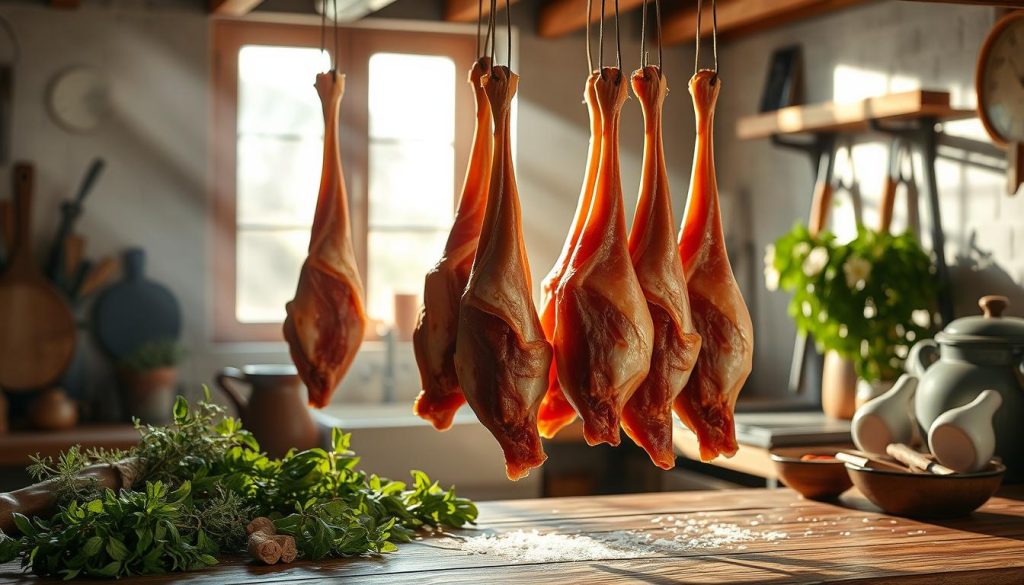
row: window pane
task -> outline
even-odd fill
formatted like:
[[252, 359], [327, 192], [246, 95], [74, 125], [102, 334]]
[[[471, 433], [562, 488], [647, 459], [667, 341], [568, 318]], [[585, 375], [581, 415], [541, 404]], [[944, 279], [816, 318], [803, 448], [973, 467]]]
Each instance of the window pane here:
[[298, 226], [311, 224], [315, 208], [321, 172], [322, 148], [322, 138], [314, 137], [303, 139], [282, 138], [254, 135], [243, 135], [238, 138], [237, 163], [237, 221], [240, 226], [253, 225]]
[[240, 134], [250, 133], [301, 136], [321, 136], [323, 131], [323, 115], [319, 99], [313, 86], [316, 74], [329, 69], [328, 57], [316, 48], [261, 46], [244, 46], [239, 53], [238, 130]]
[[406, 232], [379, 232], [371, 231], [368, 244], [369, 265], [367, 289], [368, 297], [368, 309], [370, 316], [392, 324], [394, 315], [394, 294], [399, 293], [422, 295], [424, 277], [427, 271], [434, 266], [440, 257], [447, 237], [447, 229], [412, 233]]
[[449, 57], [388, 53], [377, 53], [371, 57], [369, 65], [370, 80], [369, 84], [370, 138], [386, 138], [404, 140], [426, 140], [449, 143], [454, 140], [455, 64]]
[[408, 143], [385, 142], [370, 144], [370, 226], [415, 226], [450, 227], [453, 217], [455, 193], [454, 188], [454, 148], [450, 144]]
[[285, 315], [285, 303], [293, 298], [301, 265], [305, 258], [309, 239], [309, 229], [291, 230], [239, 230], [237, 242], [236, 318], [242, 323], [283, 322]]

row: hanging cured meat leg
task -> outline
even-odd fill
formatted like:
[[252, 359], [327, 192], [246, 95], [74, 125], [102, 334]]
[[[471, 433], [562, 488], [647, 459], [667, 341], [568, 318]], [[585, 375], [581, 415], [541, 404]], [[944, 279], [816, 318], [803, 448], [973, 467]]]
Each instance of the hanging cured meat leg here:
[[531, 295], [531, 277], [522, 234], [520, 206], [512, 161], [511, 142], [509, 133], [511, 101], [517, 89], [518, 77], [506, 67], [493, 67], [483, 81], [494, 119], [494, 153], [490, 184], [481, 234], [468, 285], [461, 301], [455, 358], [455, 367], [467, 401], [483, 424], [496, 438], [504, 453], [508, 478], [514, 480], [522, 478], [546, 459], [537, 429], [537, 411], [546, 387], [553, 352], [543, 333]]
[[690, 87], [696, 115], [697, 136], [690, 188], [679, 244], [694, 322], [703, 340], [703, 348], [688, 382], [674, 403], [674, 409], [684, 423], [697, 434], [702, 460], [710, 460], [720, 454], [732, 456], [738, 448], [735, 437], [733, 412], [738, 395], [751, 370], [753, 347], [753, 329], [748, 310], [734, 277], [725, 246], [714, 165], [712, 139], [714, 110], [721, 83], [715, 71], [701, 70], [690, 80]]
[[287, 315], [284, 325], [284, 335], [299, 374], [308, 389], [310, 404], [318, 408], [324, 407], [351, 364], [362, 341], [366, 322], [362, 286], [352, 245], [348, 204], [340, 158], [338, 128], [339, 107], [344, 91], [344, 77], [333, 71], [316, 75], [316, 88], [322, 103], [325, 122], [323, 162], [320, 188], [315, 212], [307, 258], [302, 267], [294, 299], [286, 305]]
[[454, 368], [454, 359], [460, 300], [466, 286], [478, 243], [488, 190], [492, 156], [491, 111], [481, 81], [490, 69], [490, 57], [480, 57], [470, 70], [468, 81], [474, 92], [476, 107], [476, 121], [473, 145], [458, 209], [441, 261], [426, 275], [424, 289], [424, 305], [413, 336], [413, 345], [423, 388], [414, 405], [414, 413], [432, 423], [439, 431], [450, 428], [455, 412], [466, 402]]
[[701, 338], [695, 331], [690, 312], [687, 287], [677, 244], [662, 135], [662, 112], [667, 90], [667, 81], [659, 67], [647, 66], [633, 73], [632, 86], [642, 106], [645, 124], [645, 143], [640, 191], [629, 242], [629, 248], [635, 270], [654, 324], [653, 349], [650, 372], [622, 410], [622, 425], [628, 436], [648, 453], [655, 464], [665, 469], [673, 468], [675, 461], [672, 440], [672, 403], [688, 380], [700, 350]]
[[595, 84], [596, 96], [601, 115], [603, 138], [598, 176], [590, 212], [556, 296], [555, 360], [562, 389], [584, 422], [584, 436], [589, 445], [604, 443], [618, 445], [620, 441], [619, 427], [622, 408], [648, 373], [652, 350], [653, 326], [651, 316], [629, 257], [622, 199], [619, 166], [618, 133], [621, 109], [627, 96], [627, 81], [618, 68], [604, 68]]
[[[560, 255], [541, 287], [541, 323], [548, 341], [554, 342], [556, 306], [555, 298], [558, 288], [587, 219], [589, 213], [600, 162], [602, 136], [601, 119], [597, 103], [595, 84], [600, 74], [595, 72], [586, 80], [584, 98], [587, 105], [591, 124], [591, 135], [585, 176], [574, 218]], [[558, 381], [557, 364], [553, 362], [549, 377], [548, 388], [540, 407], [538, 421], [541, 437], [550, 438], [576, 418], [576, 412], [566, 398]]]

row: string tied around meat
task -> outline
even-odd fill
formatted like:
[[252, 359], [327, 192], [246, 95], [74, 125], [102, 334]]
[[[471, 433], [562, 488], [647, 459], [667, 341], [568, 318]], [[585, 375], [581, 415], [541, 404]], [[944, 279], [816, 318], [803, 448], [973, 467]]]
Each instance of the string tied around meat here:
[[[716, 83], [718, 79], [719, 68], [718, 63], [717, 40], [717, 11], [716, 0], [712, 0], [712, 44], [714, 65], [713, 69], [714, 75], [711, 81], [712, 84]], [[699, 71], [702, 24], [703, 0], [697, 0], [697, 16], [696, 37], [695, 64], [694, 75]]]
[[[490, 53], [492, 68], [496, 65], [495, 55], [496, 49], [496, 22], [497, 0], [491, 0], [490, 5], [490, 11], [488, 24], [489, 28], [489, 36], [491, 44]], [[511, 2], [505, 2], [506, 20], [506, 39], [507, 43], [506, 64], [507, 68], [511, 71], [512, 39], [511, 8]]]
[[[620, 73], [616, 83], [621, 82], [622, 78], [621, 71], [621, 46], [620, 17], [619, 4], [618, 0], [614, 0], [614, 14], [616, 33], [616, 63], [615, 67]], [[604, 77], [604, 23], [606, 19], [606, 0], [602, 0], [601, 5], [601, 16], [599, 28], [599, 39], [598, 44], [599, 60], [598, 69], [601, 76]]]
[[[649, 65], [649, 54], [647, 50], [647, 33], [648, 11], [648, 0], [643, 0], [641, 26], [641, 68], [644, 69]], [[657, 33], [658, 51], [658, 61], [657, 68], [661, 71], [663, 62], [663, 53], [662, 34], [661, 15], [660, 0], [655, 0], [655, 13]]]
[[[336, 71], [339, 52], [339, 26], [338, 19], [337, 0], [331, 0], [332, 4], [333, 51], [329, 56], [330, 60], [330, 71]], [[321, 54], [327, 52], [326, 46], [327, 16], [327, 0], [321, 0], [321, 24], [320, 29], [321, 35], [320, 44]]]

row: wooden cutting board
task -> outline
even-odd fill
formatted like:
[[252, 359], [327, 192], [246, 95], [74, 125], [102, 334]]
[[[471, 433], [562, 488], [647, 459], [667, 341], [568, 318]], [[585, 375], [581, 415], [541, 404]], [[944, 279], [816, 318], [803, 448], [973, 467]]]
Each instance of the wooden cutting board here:
[[98, 297], [94, 307], [93, 320], [94, 333], [102, 348], [118, 361], [129, 356], [141, 347], [149, 343], [180, 339], [182, 321], [179, 303], [168, 288], [145, 277], [146, 254], [143, 249], [131, 249], [124, 254], [123, 261], [124, 278], [108, 288]]
[[73, 315], [66, 301], [43, 275], [34, 260], [31, 242], [31, 212], [34, 171], [31, 165], [17, 164], [14, 170], [14, 185], [16, 224], [14, 249], [6, 270], [0, 278], [0, 388], [10, 391], [38, 389], [54, 383], [66, 369], [73, 355], [76, 337], [76, 327]]

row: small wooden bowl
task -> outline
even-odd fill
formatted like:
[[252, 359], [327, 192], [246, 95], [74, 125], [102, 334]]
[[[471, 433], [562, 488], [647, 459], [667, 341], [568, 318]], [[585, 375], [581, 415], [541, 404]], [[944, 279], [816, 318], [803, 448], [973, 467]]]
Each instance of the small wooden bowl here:
[[845, 466], [853, 483], [870, 501], [890, 514], [920, 518], [948, 518], [966, 516], [984, 504], [1000, 487], [1006, 468], [1000, 463], [994, 461], [980, 471], [966, 474], [938, 475], [927, 473], [908, 473], [856, 466], [847, 462]]
[[809, 499], [822, 500], [835, 499], [853, 485], [842, 461], [836, 460], [800, 460], [803, 455], [817, 455], [834, 456], [837, 450], [797, 448], [773, 449], [770, 454], [778, 476], [787, 486]]

